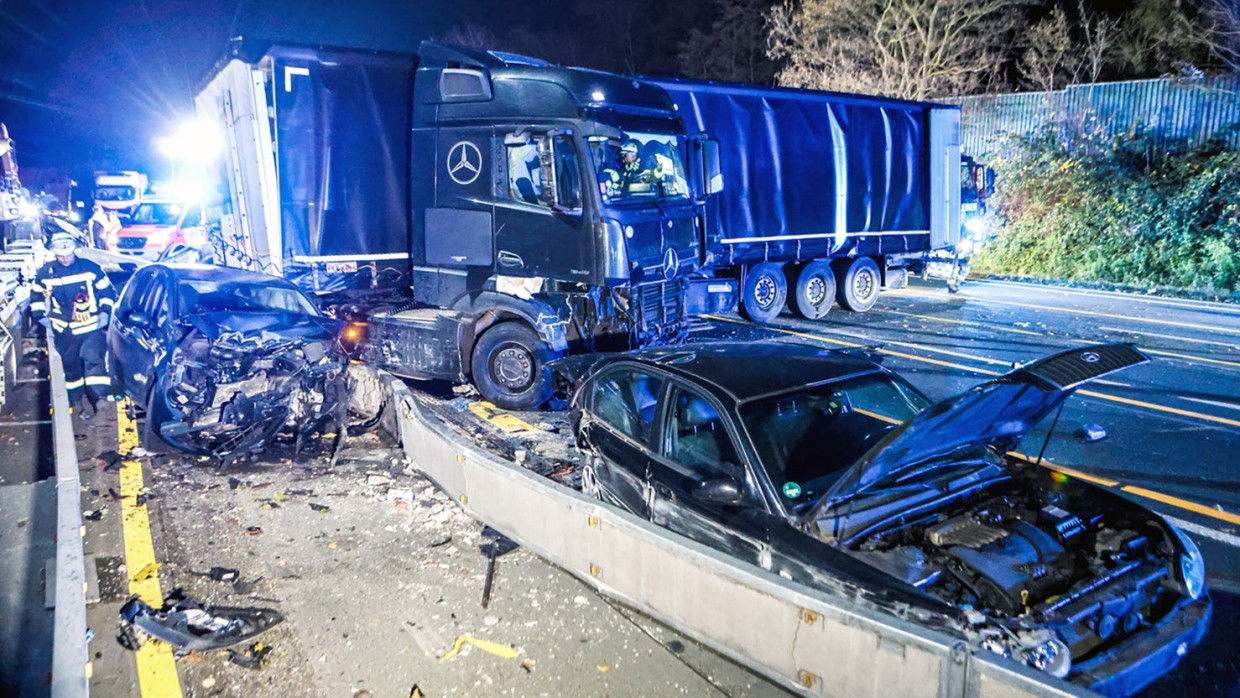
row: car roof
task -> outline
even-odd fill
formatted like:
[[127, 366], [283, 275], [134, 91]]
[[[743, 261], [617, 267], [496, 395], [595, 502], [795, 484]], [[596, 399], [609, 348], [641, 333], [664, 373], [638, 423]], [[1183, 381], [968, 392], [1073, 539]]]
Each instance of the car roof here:
[[609, 365], [627, 360], [658, 367], [712, 389], [717, 395], [741, 402], [765, 396], [780, 394], [805, 386], [831, 382], [863, 374], [886, 371], [873, 361], [848, 352], [784, 341], [761, 341], [757, 342], [711, 342], [639, 350], [616, 355]]
[[282, 278], [254, 271], [200, 264], [175, 264], [162, 263], [150, 265], [151, 268], [165, 269], [177, 280], [195, 280], [210, 281], [223, 284], [240, 283], [247, 283], [269, 285], [277, 285], [285, 287], [295, 287], [292, 283]]

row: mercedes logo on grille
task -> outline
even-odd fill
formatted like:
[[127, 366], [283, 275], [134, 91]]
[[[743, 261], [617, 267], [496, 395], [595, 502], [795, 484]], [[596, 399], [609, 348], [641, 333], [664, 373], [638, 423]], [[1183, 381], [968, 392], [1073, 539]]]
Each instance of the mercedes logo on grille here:
[[1095, 363], [1099, 362], [1101, 358], [1099, 354], [1095, 352], [1089, 351], [1091, 352], [1085, 352], [1080, 355], [1080, 359], [1087, 363]]
[[679, 260], [675, 249], [668, 249], [664, 256], [662, 268], [665, 277], [669, 282], [675, 277], [678, 270]]
[[475, 181], [481, 173], [482, 159], [480, 151], [476, 145], [467, 141], [460, 141], [453, 145], [448, 154], [447, 161], [448, 174], [453, 181], [461, 185], [468, 185]]

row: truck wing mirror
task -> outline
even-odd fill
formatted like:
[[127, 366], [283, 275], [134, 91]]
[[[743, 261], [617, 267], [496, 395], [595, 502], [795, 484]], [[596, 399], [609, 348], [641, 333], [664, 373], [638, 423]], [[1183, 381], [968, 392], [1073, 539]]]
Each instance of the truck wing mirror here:
[[719, 142], [715, 140], [708, 140], [703, 143], [702, 151], [703, 183], [705, 193], [709, 195], [723, 191], [724, 186], [720, 165]]

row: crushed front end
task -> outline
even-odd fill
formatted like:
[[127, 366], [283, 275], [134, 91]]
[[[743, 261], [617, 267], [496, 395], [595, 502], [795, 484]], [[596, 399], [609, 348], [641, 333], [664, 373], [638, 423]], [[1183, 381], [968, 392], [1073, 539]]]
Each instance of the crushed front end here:
[[336, 339], [329, 334], [283, 334], [266, 330], [257, 333], [221, 332], [213, 337], [197, 329], [191, 329], [174, 350], [169, 366], [156, 385], [151, 409], [158, 436], [173, 448], [195, 454], [225, 458], [259, 451], [287, 427], [294, 433], [298, 447], [314, 432], [341, 433], [348, 404], [348, 391], [345, 379], [346, 358]]

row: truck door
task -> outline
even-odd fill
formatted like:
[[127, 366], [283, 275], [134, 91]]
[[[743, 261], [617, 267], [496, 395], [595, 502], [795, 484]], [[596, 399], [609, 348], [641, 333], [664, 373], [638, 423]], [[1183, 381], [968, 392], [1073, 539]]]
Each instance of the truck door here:
[[495, 268], [497, 274], [522, 277], [542, 277], [566, 281], [589, 282], [592, 275], [594, 248], [585, 210], [587, 186], [592, 186], [592, 178], [586, 179], [583, 165], [589, 160], [581, 155], [572, 131], [564, 130], [538, 133], [521, 130], [502, 135], [504, 159], [504, 176], [497, 179], [495, 198]]

